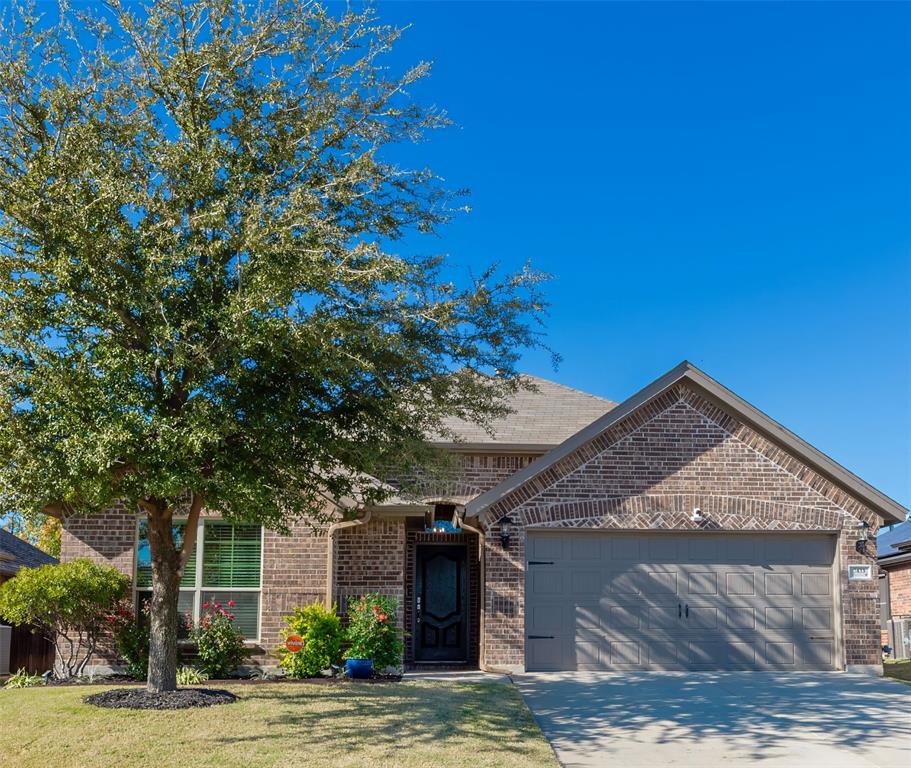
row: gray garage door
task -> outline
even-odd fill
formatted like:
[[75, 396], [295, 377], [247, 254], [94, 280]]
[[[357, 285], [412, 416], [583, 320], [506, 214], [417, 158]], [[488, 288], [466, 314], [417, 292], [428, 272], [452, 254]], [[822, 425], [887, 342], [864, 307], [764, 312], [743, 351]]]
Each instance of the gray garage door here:
[[526, 600], [526, 667], [531, 671], [561, 670], [680, 669], [763, 669], [826, 670], [836, 668], [835, 612], [833, 606], [833, 580], [834, 536], [805, 534], [624, 534], [589, 531], [529, 531], [527, 543]]

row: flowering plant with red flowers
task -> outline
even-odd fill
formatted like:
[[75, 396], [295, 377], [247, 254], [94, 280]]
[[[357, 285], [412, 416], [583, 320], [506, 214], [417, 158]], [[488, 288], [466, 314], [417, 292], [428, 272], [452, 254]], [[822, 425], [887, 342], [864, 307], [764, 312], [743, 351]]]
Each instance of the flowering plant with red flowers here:
[[137, 680], [146, 680], [148, 672], [149, 646], [149, 624], [148, 620], [149, 600], [144, 600], [140, 608], [140, 616], [136, 615], [129, 600], [121, 600], [107, 616], [107, 621], [111, 637], [118, 657], [124, 661], [128, 675]]
[[196, 645], [200, 665], [210, 678], [224, 678], [232, 675], [249, 654], [244, 645], [244, 637], [234, 623], [236, 616], [231, 610], [234, 606], [234, 600], [229, 600], [225, 606], [213, 599], [203, 603], [199, 621], [190, 634], [191, 639]]
[[346, 659], [372, 659], [374, 669], [379, 670], [390, 668], [400, 669], [403, 649], [403, 632], [397, 621], [397, 601], [393, 598], [378, 594], [367, 594], [360, 598], [349, 598], [348, 611], [348, 626], [345, 634], [345, 638], [349, 646], [345, 654]]

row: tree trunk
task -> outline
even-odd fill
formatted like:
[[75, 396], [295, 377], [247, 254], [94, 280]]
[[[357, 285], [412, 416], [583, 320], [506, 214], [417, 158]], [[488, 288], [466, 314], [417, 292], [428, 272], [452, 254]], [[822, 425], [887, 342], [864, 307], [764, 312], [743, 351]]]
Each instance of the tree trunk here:
[[180, 555], [175, 546], [170, 512], [159, 508], [148, 512], [148, 530], [152, 570], [152, 582], [153, 592], [150, 609], [150, 642], [147, 689], [151, 692], [176, 691], [178, 616], [177, 609], [180, 579]]

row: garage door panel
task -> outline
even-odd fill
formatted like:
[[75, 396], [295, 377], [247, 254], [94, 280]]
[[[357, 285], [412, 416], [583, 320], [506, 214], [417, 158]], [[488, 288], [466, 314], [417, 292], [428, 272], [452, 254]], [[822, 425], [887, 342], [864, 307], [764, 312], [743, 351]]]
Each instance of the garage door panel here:
[[724, 575], [724, 591], [726, 595], [733, 596], [752, 596], [756, 594], [755, 574], [749, 572], [727, 571]]
[[691, 632], [709, 630], [713, 630], [719, 627], [719, 608], [713, 604], [699, 604], [691, 602], [687, 604], [688, 612], [684, 614], [683, 624], [687, 631]]
[[[833, 669], [837, 664], [831, 566], [835, 550], [835, 537], [784, 534], [708, 535], [644, 534], [628, 535], [612, 532], [551, 531], [540, 537], [549, 541], [546, 547], [537, 546], [538, 533], [529, 533], [529, 560], [540, 561], [527, 571], [527, 633], [544, 639], [527, 640], [527, 667], [531, 669]], [[807, 555], [801, 555], [801, 544], [811, 545]], [[820, 559], [825, 551], [824, 565], [806, 564]], [[783, 552], [784, 563], [774, 555]]]
[[638, 667], [643, 666], [643, 658], [642, 654], [643, 650], [639, 641], [615, 641], [610, 643], [610, 663], [612, 667], [619, 668]]
[[530, 637], [526, 645], [526, 664], [529, 669], [544, 671], [557, 671], [573, 667], [568, 667], [562, 651], [563, 638], [559, 636], [542, 638]]
[[687, 583], [687, 595], [714, 595], [718, 594], [718, 574], [708, 571], [693, 571], [688, 574]]
[[574, 597], [599, 596], [604, 588], [604, 580], [602, 571], [598, 569], [593, 570], [583, 569], [571, 571], [571, 595]]
[[609, 654], [606, 644], [600, 640], [581, 640], [577, 642], [571, 652], [576, 670], [583, 671], [589, 670], [596, 671], [609, 665]]
[[641, 537], [631, 536], [620, 536], [611, 538], [609, 547], [611, 560], [620, 562], [627, 561], [639, 562], [643, 560], [643, 541]]
[[559, 632], [566, 623], [564, 615], [564, 609], [562, 605], [549, 605], [531, 604], [527, 610], [527, 621], [529, 634], [551, 634], [555, 632]]
[[681, 610], [677, 603], [670, 605], [650, 605], [648, 609], [648, 629], [654, 632], [679, 632], [681, 627], [680, 617], [679, 615]]
[[533, 535], [528, 538], [529, 545], [529, 559], [540, 560], [559, 560], [564, 558], [563, 550], [565, 542], [565, 537], [553, 534], [548, 535]]
[[648, 561], [652, 563], [661, 564], [661, 563], [672, 564], [678, 564], [681, 560], [681, 542], [678, 538], [670, 536], [656, 536], [647, 540]]
[[642, 606], [635, 607], [631, 606], [614, 606], [607, 609], [607, 616], [604, 628], [609, 632], [624, 632], [628, 630], [639, 630], [644, 629], [644, 625], [642, 613]]
[[564, 590], [564, 575], [565, 571], [557, 569], [542, 570], [537, 568], [531, 572], [532, 594], [536, 596], [545, 596], [543, 597], [563, 595]]
[[831, 589], [831, 575], [826, 573], [801, 572], [800, 579], [801, 595], [806, 596], [816, 595], [819, 596], [826, 596], [830, 595]]
[[835, 644], [834, 640], [812, 640], [803, 645], [800, 649], [799, 659], [801, 662], [801, 668], [806, 669], [829, 669], [835, 667]]
[[685, 655], [680, 644], [676, 642], [652, 641], [648, 643], [648, 667], [652, 669], [663, 671], [668, 670], [681, 669], [685, 667]]
[[833, 616], [833, 612], [831, 608], [823, 607], [805, 607], [801, 609], [803, 629], [815, 632], [820, 630], [829, 631], [833, 631], [834, 627]]
[[592, 560], [596, 562], [600, 562], [603, 556], [602, 551], [602, 540], [598, 537], [592, 537], [576, 536], [571, 538], [570, 543], [570, 551], [571, 557], [574, 561], [587, 560]]

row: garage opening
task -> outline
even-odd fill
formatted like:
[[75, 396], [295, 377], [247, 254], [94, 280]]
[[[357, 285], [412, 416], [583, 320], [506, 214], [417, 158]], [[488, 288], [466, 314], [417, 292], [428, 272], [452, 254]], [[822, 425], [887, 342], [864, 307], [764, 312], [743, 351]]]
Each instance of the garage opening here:
[[526, 553], [526, 668], [530, 671], [591, 670], [829, 670], [837, 668], [834, 558], [837, 540], [833, 534], [704, 532], [631, 533], [528, 529]]

